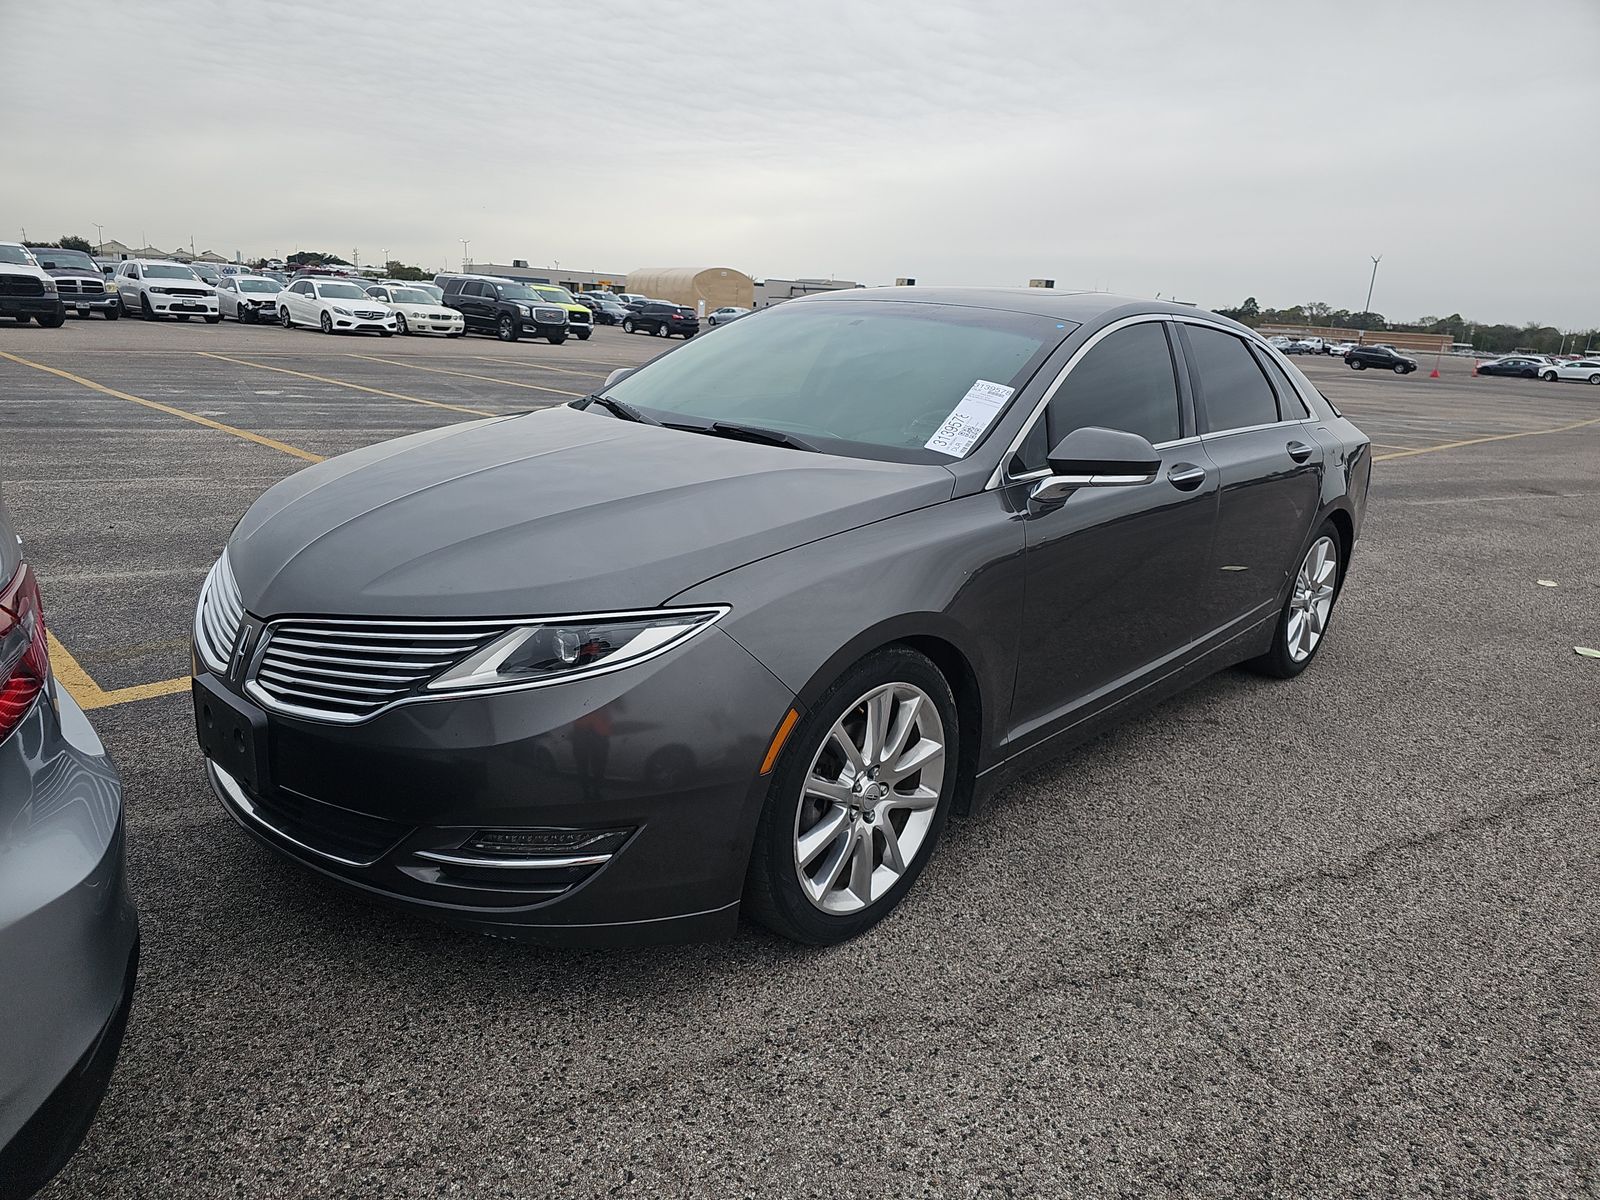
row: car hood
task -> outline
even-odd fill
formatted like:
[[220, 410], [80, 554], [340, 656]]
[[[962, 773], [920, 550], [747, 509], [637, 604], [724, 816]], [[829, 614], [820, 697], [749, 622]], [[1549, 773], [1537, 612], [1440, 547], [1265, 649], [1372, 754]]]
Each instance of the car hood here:
[[103, 273], [77, 268], [43, 268], [49, 275], [55, 278], [105, 280]]
[[658, 605], [687, 587], [757, 559], [845, 530], [950, 498], [955, 478], [944, 467], [849, 459], [653, 427], [562, 407], [520, 416], [459, 425], [376, 445], [308, 468], [274, 486], [246, 513], [229, 541], [229, 557], [247, 609], [259, 617], [288, 615], [483, 617], [624, 610]]

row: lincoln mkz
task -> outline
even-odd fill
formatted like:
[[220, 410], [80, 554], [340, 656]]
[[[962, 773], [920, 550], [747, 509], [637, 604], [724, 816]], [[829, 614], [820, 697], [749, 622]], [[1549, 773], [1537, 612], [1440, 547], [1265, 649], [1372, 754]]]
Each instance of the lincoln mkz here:
[[308, 468], [271, 488], [243, 517], [204, 584], [196, 615], [193, 695], [206, 772], [226, 811], [272, 849], [358, 889], [485, 932], [549, 942], [603, 944], [720, 937], [742, 912], [790, 939], [829, 944], [860, 933], [898, 905], [929, 860], [950, 814], [972, 814], [1000, 782], [1218, 670], [1243, 662], [1278, 678], [1300, 674], [1320, 652], [1363, 520], [1370, 469], [1370, 443], [1293, 365], [1248, 328], [1187, 306], [1041, 290], [889, 288], [827, 294], [777, 305], [681, 346], [570, 405], [452, 426], [372, 446]]

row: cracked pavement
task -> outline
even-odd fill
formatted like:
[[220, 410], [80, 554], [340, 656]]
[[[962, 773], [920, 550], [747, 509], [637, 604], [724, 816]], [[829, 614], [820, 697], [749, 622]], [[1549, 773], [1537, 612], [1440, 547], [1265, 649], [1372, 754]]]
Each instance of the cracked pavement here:
[[[955, 822], [903, 910], [856, 943], [824, 951], [782, 944], [751, 928], [730, 944], [622, 952], [559, 952], [473, 937], [385, 909], [270, 856], [222, 814], [201, 781], [185, 696], [121, 705], [91, 714], [127, 778], [130, 870], [145, 924], [141, 985], [121, 1064], [96, 1126], [49, 1200], [206, 1197], [867, 1196], [1600, 1196], [1600, 665], [1571, 651], [1600, 641], [1600, 425], [1378, 463], [1369, 519], [1324, 650], [1309, 673], [1283, 683], [1229, 671], [1010, 786], [974, 819]], [[6, 498], [33, 545], [53, 626], [108, 688], [157, 677], [181, 651], [194, 587], [242, 506], [295, 462], [0, 364]], [[7, 349], [324, 453], [456, 417], [207, 359], [68, 352], [100, 332], [68, 325], [69, 340]], [[1597, 415], [1593, 389], [1486, 380], [1358, 379], [1315, 361], [1306, 367], [1352, 415], [1418, 441]], [[315, 337], [221, 327], [229, 339], [258, 334], [260, 360], [455, 404], [528, 404], [526, 389], [342, 360]], [[384, 349], [387, 356], [477, 354], [471, 373], [587, 388], [583, 376], [537, 374], [555, 355], [475, 341]], [[656, 348], [603, 330], [571, 360], [636, 361]], [[114, 336], [157, 348], [190, 332], [121, 323]]]

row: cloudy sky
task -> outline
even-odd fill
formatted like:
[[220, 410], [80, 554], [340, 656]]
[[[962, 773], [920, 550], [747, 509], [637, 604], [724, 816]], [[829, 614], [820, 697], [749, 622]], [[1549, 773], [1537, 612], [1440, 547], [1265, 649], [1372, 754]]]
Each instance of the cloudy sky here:
[[1047, 275], [1059, 284], [1231, 305], [1249, 293], [1274, 306], [1313, 300], [1359, 309], [1375, 253], [1383, 255], [1372, 306], [1395, 320], [1457, 311], [1480, 320], [1600, 325], [1600, 4], [1593, 0], [1456, 0], [1298, 5], [1270, 2], [723, 0], [330, 4], [318, 2], [0, 3], [0, 98], [7, 113], [0, 236], [82, 234], [126, 242], [276, 255], [308, 247], [443, 266], [468, 238], [473, 259], [614, 271], [649, 265], [728, 265], [759, 276], [834, 276], [872, 282], [1012, 284]]

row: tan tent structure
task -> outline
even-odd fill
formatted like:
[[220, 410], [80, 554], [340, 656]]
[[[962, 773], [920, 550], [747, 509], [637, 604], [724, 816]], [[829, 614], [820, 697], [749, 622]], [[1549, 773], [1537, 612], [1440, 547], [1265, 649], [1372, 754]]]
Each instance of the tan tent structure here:
[[639, 268], [627, 274], [627, 291], [654, 299], [666, 300], [694, 308], [703, 315], [721, 307], [734, 306], [749, 308], [754, 307], [754, 283], [750, 276], [730, 268]]

